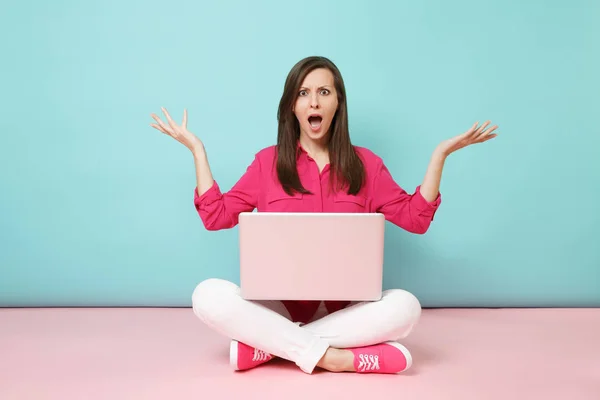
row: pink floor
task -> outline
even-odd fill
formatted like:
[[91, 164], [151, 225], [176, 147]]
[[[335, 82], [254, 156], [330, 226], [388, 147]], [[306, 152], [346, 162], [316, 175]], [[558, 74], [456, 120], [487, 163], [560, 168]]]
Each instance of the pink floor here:
[[330, 395], [337, 399], [476, 399], [480, 400], [509, 399], [600, 399], [600, 309], [537, 309], [424, 310], [421, 323], [404, 343], [413, 353], [414, 367], [402, 376], [317, 373], [308, 376], [288, 361], [279, 360], [245, 372], [232, 372], [228, 364], [228, 340], [211, 332], [187, 309], [0, 309], [0, 400], [33, 399], [320, 399]]

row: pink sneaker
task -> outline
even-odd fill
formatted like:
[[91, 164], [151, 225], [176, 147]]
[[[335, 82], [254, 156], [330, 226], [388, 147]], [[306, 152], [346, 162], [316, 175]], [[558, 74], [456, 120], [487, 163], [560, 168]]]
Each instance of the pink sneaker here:
[[236, 370], [245, 370], [253, 368], [266, 362], [272, 359], [273, 356], [261, 350], [256, 349], [236, 340], [232, 340], [230, 347], [230, 365]]
[[405, 371], [411, 367], [412, 363], [412, 357], [409, 351], [402, 345], [396, 342], [391, 341], [370, 346], [349, 349], [354, 353], [354, 366], [357, 372], [362, 373], [382, 373], [395, 374]]

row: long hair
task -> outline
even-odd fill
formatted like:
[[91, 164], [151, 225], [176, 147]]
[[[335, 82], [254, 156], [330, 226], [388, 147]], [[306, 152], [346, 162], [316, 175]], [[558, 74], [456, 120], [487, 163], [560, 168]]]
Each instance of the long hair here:
[[296, 166], [300, 125], [293, 111], [299, 89], [307, 75], [312, 71], [319, 68], [326, 68], [333, 74], [338, 103], [338, 108], [333, 118], [329, 132], [328, 148], [330, 165], [330, 186], [336, 190], [341, 190], [347, 186], [347, 193], [354, 195], [360, 191], [365, 175], [363, 163], [355, 151], [350, 139], [348, 124], [348, 117], [345, 86], [340, 72], [334, 63], [325, 57], [312, 56], [302, 59], [291, 70], [286, 79], [277, 114], [278, 124], [277, 149], [277, 160], [276, 167], [278, 178], [285, 192], [292, 196], [293, 192], [310, 193], [301, 183]]

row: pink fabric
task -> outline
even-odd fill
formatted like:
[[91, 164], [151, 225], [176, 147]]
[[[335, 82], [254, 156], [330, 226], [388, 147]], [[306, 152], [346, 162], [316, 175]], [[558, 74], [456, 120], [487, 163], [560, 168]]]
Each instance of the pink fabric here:
[[275, 166], [276, 148], [272, 146], [260, 151], [239, 181], [227, 193], [222, 193], [216, 181], [210, 189], [199, 196], [196, 188], [194, 192], [194, 204], [205, 226], [209, 230], [232, 228], [238, 223], [238, 217], [241, 212], [249, 212], [255, 209], [260, 212], [378, 212], [384, 214], [387, 220], [410, 232], [422, 234], [427, 231], [441, 200], [440, 194], [433, 202], [428, 202], [421, 194], [418, 186], [413, 194], [409, 194], [396, 183], [381, 158], [369, 150], [355, 146], [356, 151], [363, 161], [366, 172], [366, 181], [358, 195], [354, 196], [342, 192], [332, 193], [329, 188], [329, 165], [320, 174], [317, 165], [311, 157], [300, 147], [297, 159], [297, 167], [301, 182], [312, 194], [295, 194], [289, 197], [278, 182]]
[[[194, 205], [207, 230], [215, 230], [231, 228], [238, 224], [238, 215], [243, 212], [252, 212], [255, 208], [259, 212], [331, 212], [382, 213], [388, 221], [412, 233], [422, 234], [427, 231], [441, 202], [440, 193], [434, 201], [429, 202], [421, 195], [419, 185], [411, 195], [397, 184], [381, 158], [368, 149], [356, 146], [354, 148], [364, 164], [366, 179], [360, 192], [356, 195], [350, 195], [344, 192], [331, 192], [329, 185], [329, 164], [320, 173], [317, 164], [300, 145], [297, 160], [297, 169], [302, 185], [312, 193], [287, 195], [279, 183], [276, 170], [276, 146], [270, 146], [258, 152], [246, 172], [228, 192], [222, 193], [216, 180], [211, 188], [201, 195], [194, 189]], [[317, 309], [320, 302], [296, 302], [286, 301], [285, 304], [295, 321], [307, 322]], [[349, 302], [327, 302], [326, 306], [331, 313], [346, 306]]]

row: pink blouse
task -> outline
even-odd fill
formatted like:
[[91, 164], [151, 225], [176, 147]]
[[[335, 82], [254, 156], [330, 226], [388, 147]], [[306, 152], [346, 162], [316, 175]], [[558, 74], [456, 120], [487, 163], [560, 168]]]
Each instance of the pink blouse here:
[[228, 192], [222, 193], [216, 180], [210, 189], [200, 196], [196, 188], [194, 192], [194, 205], [207, 230], [220, 230], [234, 227], [238, 222], [238, 217], [241, 212], [249, 212], [255, 209], [259, 212], [374, 212], [382, 213], [388, 221], [412, 233], [422, 234], [427, 231], [441, 202], [441, 194], [432, 203], [423, 198], [418, 186], [413, 194], [409, 194], [396, 183], [381, 158], [366, 148], [354, 147], [363, 161], [366, 172], [365, 183], [357, 195], [349, 195], [343, 192], [332, 193], [329, 188], [329, 164], [320, 173], [316, 162], [301, 148], [297, 161], [297, 167], [302, 185], [312, 193], [289, 196], [278, 183], [275, 165], [276, 147], [272, 146], [259, 151], [243, 176]]

